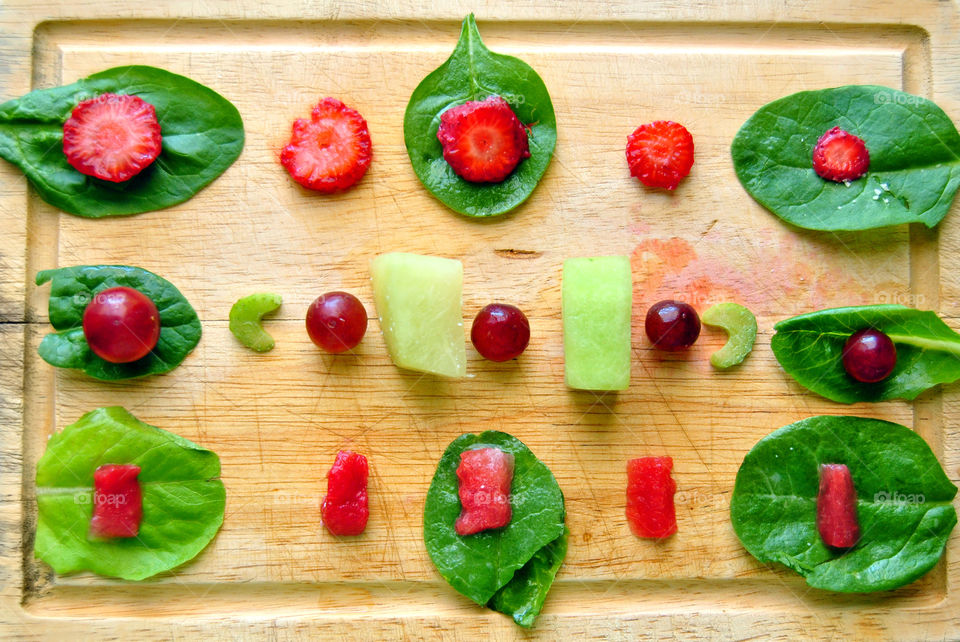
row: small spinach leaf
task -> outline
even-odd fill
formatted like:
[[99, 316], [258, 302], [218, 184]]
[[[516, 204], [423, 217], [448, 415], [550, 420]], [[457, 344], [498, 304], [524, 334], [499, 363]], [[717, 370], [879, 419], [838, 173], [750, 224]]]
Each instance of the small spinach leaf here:
[[[425, 78], [412, 94], [404, 116], [404, 140], [415, 173], [426, 188], [443, 203], [457, 212], [474, 217], [488, 217], [502, 214], [518, 206], [530, 196], [549, 164], [556, 144], [556, 120], [550, 96], [542, 80], [530, 66], [517, 58], [490, 52], [483, 44], [473, 14], [464, 19], [459, 40], [450, 58]], [[492, 95], [499, 95], [507, 101], [522, 123], [528, 125], [529, 156], [502, 183], [471, 183], [458, 176], [443, 158], [442, 147], [437, 137], [441, 113], [449, 108], [466, 102], [482, 100]]]
[[[36, 283], [40, 285], [52, 280], [49, 308], [50, 323], [61, 332], [45, 335], [38, 349], [40, 356], [50, 364], [59, 367], [80, 369], [92, 377], [103, 380], [116, 380], [167, 372], [179, 365], [198, 343], [201, 335], [201, 323], [194, 309], [174, 285], [162, 278], [142, 268], [123, 266], [75, 266], [42, 271], [37, 274]], [[111, 363], [94, 354], [87, 343], [82, 330], [82, 317], [87, 305], [96, 293], [117, 286], [131, 287], [143, 293], [153, 301], [159, 311], [161, 323], [160, 337], [156, 346], [146, 357], [130, 363]]]
[[[22, 97], [0, 104], [0, 157], [20, 167], [45, 201], [67, 212], [92, 218], [132, 214], [165, 208], [187, 200], [225, 171], [239, 157], [244, 141], [243, 125], [239, 112], [228, 100], [212, 90], [188, 78], [156, 68], [144, 66], [126, 66], [109, 69], [62, 87], [36, 90]], [[105, 93], [136, 95], [155, 107], [162, 134], [162, 151], [153, 163], [136, 176], [122, 183], [113, 183], [84, 175], [69, 165], [63, 151], [62, 126], [78, 103]]]
[[[820, 230], [858, 230], [898, 224], [920, 222], [932, 228], [946, 215], [960, 183], [960, 133], [942, 109], [929, 100], [881, 86], [864, 85], [800, 92], [764, 105], [742, 126], [733, 141], [731, 152], [737, 177], [752, 197], [782, 219], [799, 227]], [[820, 136], [835, 125], [864, 139], [870, 155], [870, 166], [866, 175], [848, 185], [822, 179], [812, 169], [812, 151]]]
[[[510, 614], [520, 625], [529, 626], [537, 615], [566, 551], [564, 496], [550, 470], [520, 441], [504, 432], [488, 431], [479, 435], [465, 434], [453, 441], [444, 452], [428, 492], [424, 512], [424, 539], [428, 553], [442, 576], [458, 591], [477, 603]], [[454, 524], [461, 510], [456, 472], [462, 451], [482, 447], [496, 447], [515, 456], [515, 466], [511, 492], [512, 519], [506, 527], [463, 537], [456, 533]]]
[[[183, 438], [140, 421], [121, 406], [93, 410], [50, 438], [45, 453], [38, 462], [36, 475], [38, 516], [34, 555], [50, 565], [58, 574], [89, 570], [102, 575], [132, 580], [140, 580], [173, 568], [193, 558], [208, 545], [223, 523], [226, 492], [220, 479], [220, 462], [216, 454]], [[143, 515], [138, 536], [131, 538], [92, 540], [87, 537], [92, 512], [93, 474], [97, 467], [106, 464], [134, 464], [142, 468], [138, 480], [142, 488]]]
[[[798, 316], [777, 323], [771, 345], [774, 354], [786, 371], [803, 386], [831, 400], [844, 403], [902, 398], [910, 400], [934, 385], [952, 382], [960, 378], [960, 336], [946, 325], [934, 312], [917, 310], [898, 305], [875, 305], [828, 309]], [[878, 383], [861, 383], [848, 375], [842, 364], [843, 347], [850, 335], [864, 328], [874, 328], [887, 334], [894, 342], [897, 352], [896, 366], [890, 376]]]
[[[868, 592], [894, 589], [918, 579], [937, 563], [958, 517], [951, 502], [957, 491], [924, 440], [905, 426], [876, 419], [842, 416], [815, 416], [781, 428], [758, 442], [745, 458], [737, 474], [730, 510], [734, 529], [744, 547], [761, 562], [779, 562], [805, 576], [810, 586], [841, 592]], [[857, 513], [861, 529], [861, 540], [849, 552], [830, 549], [820, 540], [816, 524], [819, 465], [826, 463], [845, 463], [851, 471], [858, 497]]]

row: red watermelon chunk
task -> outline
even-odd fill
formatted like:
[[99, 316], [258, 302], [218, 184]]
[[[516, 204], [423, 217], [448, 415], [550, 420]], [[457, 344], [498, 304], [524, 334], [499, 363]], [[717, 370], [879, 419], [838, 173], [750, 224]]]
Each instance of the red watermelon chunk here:
[[92, 538], [127, 538], [137, 536], [142, 516], [142, 495], [140, 485], [137, 478], [141, 470], [137, 465], [101, 465], [94, 473], [93, 512], [90, 525], [89, 533]]
[[365, 456], [349, 451], [344, 450], [337, 453], [334, 463], [327, 476], [328, 482], [327, 493], [322, 502], [321, 510], [323, 525], [334, 535], [360, 535], [365, 529], [369, 515], [367, 487], [368, 475], [368, 462]]
[[817, 514], [816, 522], [820, 536], [826, 545], [838, 548], [849, 548], [855, 545], [859, 539], [860, 534], [856, 511], [857, 507], [857, 497], [851, 474], [847, 466], [843, 464], [821, 464], [820, 469], [819, 491], [816, 504]]
[[461, 460], [456, 472], [459, 482], [459, 495], [462, 511], [455, 524], [456, 533], [462, 536], [473, 534], [489, 529], [499, 528], [508, 525], [511, 518], [510, 493], [514, 469], [514, 455], [492, 447], [463, 451], [460, 456]]
[[674, 500], [676, 485], [671, 476], [673, 463], [671, 457], [645, 457], [629, 460], [627, 464], [628, 481], [627, 486], [626, 516], [633, 534], [645, 538], [665, 538], [677, 532], [677, 527]]

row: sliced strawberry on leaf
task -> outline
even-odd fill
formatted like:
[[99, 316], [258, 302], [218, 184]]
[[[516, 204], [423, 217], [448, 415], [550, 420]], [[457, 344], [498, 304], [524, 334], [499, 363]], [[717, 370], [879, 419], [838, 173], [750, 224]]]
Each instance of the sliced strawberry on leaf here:
[[83, 174], [113, 182], [123, 182], [135, 176], [152, 163], [160, 153], [162, 145], [161, 129], [153, 106], [136, 96], [107, 93], [79, 103], [63, 126], [63, 150], [70, 165]]
[[692, 137], [688, 130], [680, 124], [670, 121], [656, 121], [641, 126], [628, 136], [626, 155], [631, 174], [637, 178], [646, 186], [664, 188], [668, 190], [674, 190], [681, 180], [688, 175], [694, 161], [694, 145]]
[[849, 548], [854, 546], [860, 538], [860, 532], [857, 517], [857, 500], [855, 488], [849, 468], [843, 464], [821, 464], [820, 471], [819, 489], [816, 506], [816, 522], [819, 534], [826, 545], [837, 548]]
[[332, 193], [347, 189], [355, 184], [363, 177], [370, 165], [372, 156], [372, 146], [367, 123], [360, 113], [334, 98], [326, 97], [313, 108], [310, 119], [298, 119], [293, 123], [291, 140], [281, 151], [280, 161], [294, 180], [307, 188], [325, 193]]
[[521, 161], [530, 156], [527, 129], [502, 97], [494, 95], [482, 101], [472, 101], [447, 109], [441, 116], [437, 136], [443, 148], [443, 157], [459, 177], [471, 182], [499, 183], [506, 179]]
[[822, 135], [818, 140], [813, 152], [813, 167], [816, 173], [824, 179], [839, 182], [856, 180], [865, 174], [869, 166], [869, 153], [863, 140], [856, 136], [837, 127], [833, 127]]

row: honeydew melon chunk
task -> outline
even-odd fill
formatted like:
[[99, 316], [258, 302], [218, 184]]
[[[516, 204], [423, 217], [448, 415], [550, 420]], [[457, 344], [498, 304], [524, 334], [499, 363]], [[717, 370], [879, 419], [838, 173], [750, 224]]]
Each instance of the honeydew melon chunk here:
[[461, 300], [463, 276], [463, 267], [459, 260], [406, 253], [389, 253], [378, 256], [371, 262], [372, 284], [375, 303], [385, 341], [392, 361], [399, 367], [454, 378], [466, 375], [466, 353]]
[[628, 389], [630, 377], [632, 294], [631, 266], [628, 256], [603, 256], [566, 259], [564, 263], [562, 281], [562, 312], [566, 384], [571, 388], [602, 391]]

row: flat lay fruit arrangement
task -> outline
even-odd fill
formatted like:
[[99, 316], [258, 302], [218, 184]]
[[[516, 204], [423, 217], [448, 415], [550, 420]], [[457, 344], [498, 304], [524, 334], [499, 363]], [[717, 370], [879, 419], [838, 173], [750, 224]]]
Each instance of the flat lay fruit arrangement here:
[[[737, 613], [731, 635], [777, 629], [795, 637], [846, 618], [894, 636], [920, 617], [926, 637], [945, 637], [954, 613], [958, 452], [954, 410], [960, 389], [960, 348], [954, 196], [960, 184], [959, 89], [935, 93], [919, 71], [936, 59], [916, 31], [873, 26], [849, 32], [841, 47], [816, 27], [778, 26], [764, 49], [731, 48], [723, 32], [705, 37], [709, 55], [676, 45], [692, 37], [688, 27], [640, 27], [641, 35], [602, 21], [556, 31], [554, 22], [502, 22], [480, 13], [455, 21], [295, 24], [257, 22], [257, 29], [120, 20], [104, 49], [101, 23], [50, 22], [36, 28], [32, 87], [5, 86], [0, 117], [0, 175], [27, 231], [11, 237], [26, 253], [8, 298], [27, 301], [19, 336], [23, 366], [6, 375], [22, 401], [13, 447], [20, 545], [7, 570], [23, 589], [16, 613], [104, 629], [125, 618], [202, 616], [188, 633], [210, 635], [284, 614], [323, 634], [361, 625], [377, 636], [460, 630], [474, 635], [651, 634], [703, 633], [719, 612]], [[673, 70], [671, 83], [654, 83], [650, 59]], [[844, 64], [851, 48], [865, 64]]]

